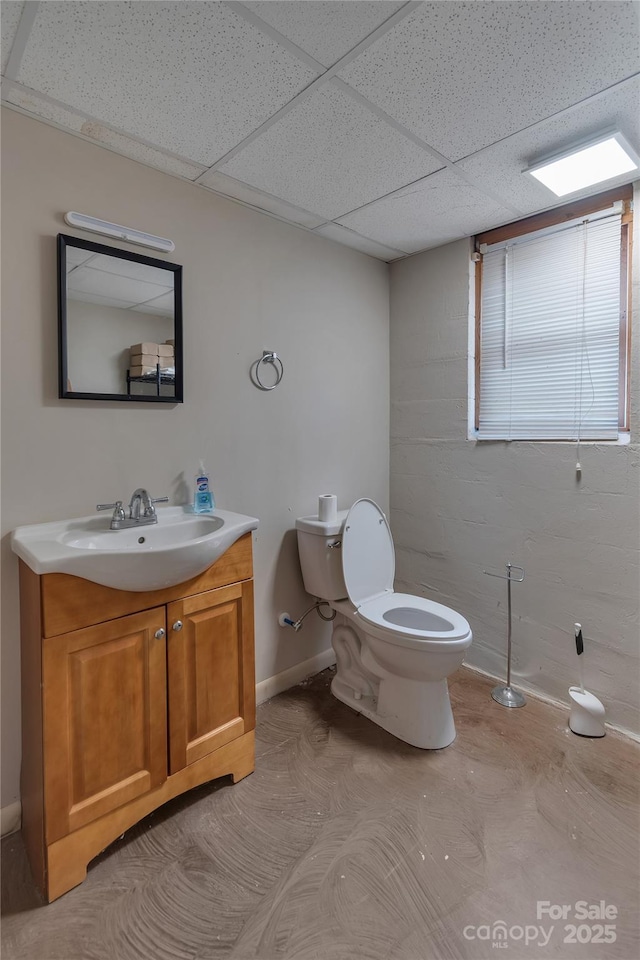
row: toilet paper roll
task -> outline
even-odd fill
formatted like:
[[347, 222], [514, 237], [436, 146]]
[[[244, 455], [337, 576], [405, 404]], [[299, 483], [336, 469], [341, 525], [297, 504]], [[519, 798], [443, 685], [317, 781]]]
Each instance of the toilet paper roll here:
[[328, 494], [326, 495], [320, 495], [318, 502], [318, 519], [322, 522], [333, 523], [337, 521], [337, 496], [332, 494]]

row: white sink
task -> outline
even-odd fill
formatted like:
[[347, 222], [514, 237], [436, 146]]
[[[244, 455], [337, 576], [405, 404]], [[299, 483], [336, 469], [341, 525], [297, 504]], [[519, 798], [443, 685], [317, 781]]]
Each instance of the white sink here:
[[139, 592], [161, 589], [181, 583], [203, 572], [245, 533], [258, 527], [259, 519], [218, 509], [211, 515], [195, 515], [186, 507], [158, 508], [158, 523], [119, 530], [109, 530], [109, 517], [96, 516], [21, 526], [12, 534], [12, 549], [36, 574], [63, 573], [74, 575], [112, 588]]

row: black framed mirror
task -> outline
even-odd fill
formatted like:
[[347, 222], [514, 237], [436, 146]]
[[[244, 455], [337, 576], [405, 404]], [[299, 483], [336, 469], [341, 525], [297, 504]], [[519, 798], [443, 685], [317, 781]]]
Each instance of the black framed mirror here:
[[176, 264], [59, 233], [57, 240], [58, 262], [59, 398], [172, 403], [183, 403], [182, 322], [182, 267]]

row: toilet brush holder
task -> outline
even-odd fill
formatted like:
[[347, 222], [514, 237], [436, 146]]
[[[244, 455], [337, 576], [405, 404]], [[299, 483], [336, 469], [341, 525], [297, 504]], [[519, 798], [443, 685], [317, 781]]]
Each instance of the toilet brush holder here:
[[571, 686], [569, 692], [571, 707], [569, 721], [569, 726], [572, 732], [584, 737], [595, 738], [603, 737], [605, 733], [605, 709], [601, 701], [591, 693], [576, 686]]

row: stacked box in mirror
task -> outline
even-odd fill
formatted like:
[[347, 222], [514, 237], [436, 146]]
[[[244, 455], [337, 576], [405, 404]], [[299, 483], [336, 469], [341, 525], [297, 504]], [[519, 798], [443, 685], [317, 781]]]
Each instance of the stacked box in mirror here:
[[175, 359], [173, 343], [166, 343], [162, 344], [147, 342], [130, 346], [130, 377], [153, 376], [157, 374], [157, 368], [159, 364], [161, 375], [171, 376], [175, 375]]

